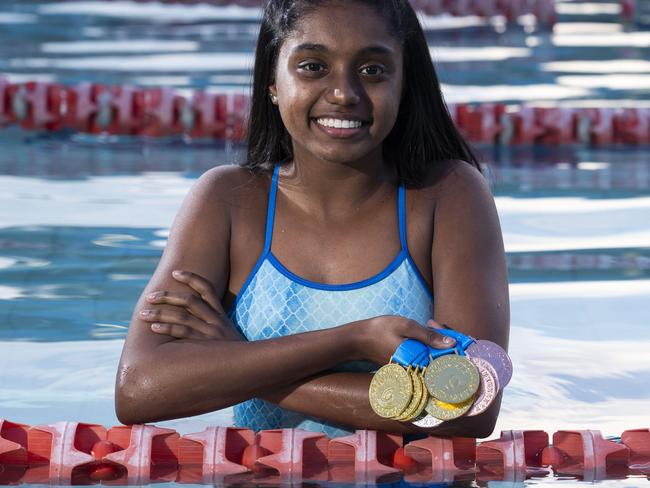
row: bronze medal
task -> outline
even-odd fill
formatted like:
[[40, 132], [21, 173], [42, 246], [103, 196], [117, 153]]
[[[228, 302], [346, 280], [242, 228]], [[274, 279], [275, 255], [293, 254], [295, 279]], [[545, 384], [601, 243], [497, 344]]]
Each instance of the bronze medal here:
[[474, 416], [484, 412], [493, 402], [500, 390], [498, 376], [494, 368], [487, 360], [476, 357], [469, 358], [478, 368], [481, 378], [481, 383], [477, 397], [470, 410], [468, 411], [467, 416]]

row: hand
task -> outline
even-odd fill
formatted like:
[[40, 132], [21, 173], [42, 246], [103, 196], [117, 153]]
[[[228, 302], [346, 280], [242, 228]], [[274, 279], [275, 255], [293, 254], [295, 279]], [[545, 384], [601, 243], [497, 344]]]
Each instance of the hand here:
[[361, 321], [354, 324], [358, 331], [357, 347], [360, 358], [370, 361], [378, 365], [387, 364], [398, 346], [406, 339], [415, 339], [431, 347], [438, 349], [446, 349], [455, 346], [455, 339], [436, 333], [436, 329], [441, 329], [445, 327], [430, 319], [426, 327], [413, 320], [398, 316], [385, 315]]
[[191, 288], [193, 292], [187, 293], [164, 291], [156, 291], [147, 295], [146, 300], [151, 304], [163, 304], [176, 306], [176, 310], [160, 309], [152, 309], [148, 315], [141, 315], [141, 319], [152, 323], [151, 330], [156, 333], [167, 335], [180, 339], [219, 340], [245, 340], [226, 315], [210, 281], [194, 273], [187, 271], [175, 271], [171, 274], [176, 280], [186, 284]]

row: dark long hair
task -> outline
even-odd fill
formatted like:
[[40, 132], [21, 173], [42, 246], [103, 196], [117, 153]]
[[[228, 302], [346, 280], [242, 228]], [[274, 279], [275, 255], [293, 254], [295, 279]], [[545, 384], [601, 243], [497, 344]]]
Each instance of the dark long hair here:
[[[473, 151], [455, 127], [444, 101], [424, 33], [414, 11], [407, 0], [353, 0], [373, 7], [385, 19], [392, 35], [401, 43], [403, 50], [403, 93], [395, 125], [384, 141], [382, 146], [384, 159], [395, 165], [400, 182], [413, 187], [420, 186], [431, 172], [432, 166], [447, 160], [463, 160], [480, 170], [480, 166]], [[255, 171], [269, 170], [276, 163], [293, 157], [291, 139], [282, 121], [279, 110], [271, 103], [267, 88], [273, 83], [278, 56], [282, 44], [295, 28], [296, 22], [328, 0], [268, 0], [265, 5], [256, 50], [254, 70], [253, 89], [247, 135], [247, 157], [242, 166]]]

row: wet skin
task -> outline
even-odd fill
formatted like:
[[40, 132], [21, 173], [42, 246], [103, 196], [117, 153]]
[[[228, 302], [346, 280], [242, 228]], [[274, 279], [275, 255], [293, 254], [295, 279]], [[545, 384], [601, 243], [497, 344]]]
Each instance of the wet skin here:
[[[270, 175], [254, 176], [235, 166], [221, 166], [204, 173], [191, 189], [174, 222], [162, 259], [136, 306], [118, 370], [116, 385], [116, 410], [122, 423], [141, 423], [190, 416], [220, 409], [257, 396], [289, 409], [358, 428], [411, 432], [421, 429], [374, 415], [368, 401], [369, 373], [329, 373], [335, 365], [358, 358], [384, 364], [401, 341], [408, 336], [442, 348], [442, 336], [405, 318], [388, 316], [363, 320], [333, 328], [261, 341], [243, 342], [223, 313], [242, 286], [262, 251]], [[294, 160], [281, 167], [272, 252], [289, 270], [308, 280], [331, 284], [362, 281], [385, 268], [399, 251], [395, 173], [382, 158], [381, 144], [395, 123], [403, 84], [401, 47], [372, 8], [352, 2], [329, 3], [305, 16], [281, 48], [275, 78], [269, 86], [293, 143]], [[474, 337], [492, 340], [507, 348], [509, 313], [505, 257], [496, 209], [486, 180], [466, 162], [441, 162], [447, 169], [442, 177], [426, 181], [421, 189], [407, 191], [407, 238], [414, 261], [435, 294], [434, 318]], [[438, 434], [483, 437], [491, 433], [499, 408], [497, 401], [486, 414], [451, 422], [430, 432]], [[318, 127], [313, 119], [338, 113], [372, 122], [347, 138], [343, 130], [329, 132]], [[174, 268], [190, 271], [207, 278], [197, 286], [172, 278]], [[153, 322], [176, 325], [155, 332], [149, 327]], [[148, 303], [145, 296], [154, 291], [159, 297]], [[142, 309], [152, 309], [152, 314], [140, 316]]]
[[[268, 88], [276, 97], [282, 119], [292, 139], [295, 159], [299, 164], [312, 166], [316, 163], [341, 163], [358, 168], [376, 168], [382, 164], [381, 143], [393, 128], [398, 113], [402, 89], [403, 76], [402, 71], [403, 58], [401, 44], [388, 33], [386, 23], [373, 10], [363, 5], [349, 3], [343, 8], [334, 7], [319, 10], [318, 14], [309, 16], [282, 45], [277, 63], [275, 82]], [[337, 116], [343, 119], [352, 117], [363, 121], [363, 126], [353, 137], [342, 138], [329, 135], [319, 127], [315, 118], [329, 115]]]

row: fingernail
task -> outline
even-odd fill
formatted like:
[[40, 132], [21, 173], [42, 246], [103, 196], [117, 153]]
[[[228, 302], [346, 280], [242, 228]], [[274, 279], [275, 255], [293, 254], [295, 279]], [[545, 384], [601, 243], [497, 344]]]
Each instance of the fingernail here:
[[156, 298], [156, 294], [154, 293], [152, 293], [147, 295], [147, 299], [154, 299]]
[[180, 277], [184, 276], [185, 273], [183, 271], [177, 270], [175, 270], [171, 273], [176, 277]]
[[156, 323], [151, 325], [151, 328], [155, 330], [159, 330], [161, 329], [161, 325]]
[[140, 310], [140, 315], [144, 316], [148, 316], [151, 312], [150, 310], [142, 310], [141, 312]]
[[443, 338], [443, 342], [446, 344], [451, 344], [453, 342], [453, 338], [447, 336]]

